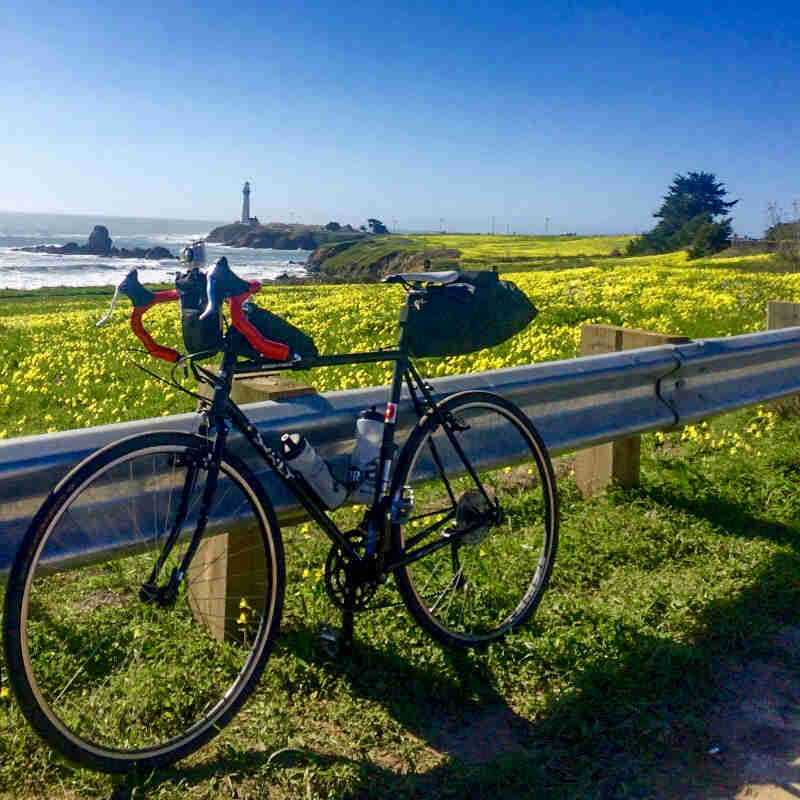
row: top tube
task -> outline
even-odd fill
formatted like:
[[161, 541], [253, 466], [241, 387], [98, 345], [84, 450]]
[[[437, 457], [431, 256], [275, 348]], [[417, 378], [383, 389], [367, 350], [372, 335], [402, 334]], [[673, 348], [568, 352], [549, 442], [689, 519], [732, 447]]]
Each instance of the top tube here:
[[265, 362], [254, 360], [238, 362], [233, 371], [237, 373], [251, 371], [273, 372], [290, 370], [297, 371], [316, 368], [362, 363], [397, 362], [408, 358], [398, 347], [385, 350], [325, 355], [288, 362]]

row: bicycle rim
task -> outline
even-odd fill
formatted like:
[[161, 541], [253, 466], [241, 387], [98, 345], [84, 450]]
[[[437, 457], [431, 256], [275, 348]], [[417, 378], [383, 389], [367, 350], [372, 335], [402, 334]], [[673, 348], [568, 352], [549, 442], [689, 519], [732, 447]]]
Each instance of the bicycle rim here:
[[[7, 653], [18, 668], [13, 682], [25, 714], [43, 736], [70, 758], [104, 771], [121, 772], [167, 764], [195, 750], [222, 728], [252, 690], [262, 670], [279, 623], [283, 586], [283, 556], [276, 524], [242, 464], [224, 460], [207, 532], [172, 605], [143, 600], [141, 591], [172, 527], [184, 492], [188, 491], [188, 508], [182, 534], [162, 568], [158, 583], [164, 585], [185, 552], [197, 519], [206, 472], [202, 465], [204, 450], [184, 443], [195, 438], [176, 434], [157, 434], [110, 448], [84, 464], [61, 487], [38, 516], [38, 529], [31, 532], [24, 564], [14, 570], [9, 587]], [[78, 543], [83, 551], [64, 564], [64, 553]], [[197, 467], [197, 480], [187, 482], [187, 472]]]
[[[399, 465], [396, 486], [408, 484], [415, 488], [415, 508], [400, 535], [400, 548], [412, 549], [445, 539], [451, 542], [396, 572], [397, 584], [412, 615], [437, 639], [447, 644], [473, 645], [496, 640], [529, 618], [539, 603], [549, 580], [557, 549], [557, 496], [551, 463], [540, 437], [523, 413], [503, 399], [488, 393], [473, 392], [451, 397], [440, 406], [452, 435], [431, 415], [411, 436]], [[451, 437], [460, 445], [474, 469], [472, 475], [465, 466]]]

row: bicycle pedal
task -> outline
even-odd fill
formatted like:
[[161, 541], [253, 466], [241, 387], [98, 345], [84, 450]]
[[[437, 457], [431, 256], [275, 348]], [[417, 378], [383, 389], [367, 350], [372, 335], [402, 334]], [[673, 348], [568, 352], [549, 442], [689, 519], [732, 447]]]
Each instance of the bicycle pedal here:
[[327, 624], [323, 624], [320, 628], [318, 636], [322, 649], [329, 657], [334, 658], [340, 656], [344, 650], [348, 648], [352, 642], [347, 636], [343, 629]]
[[342, 634], [341, 630], [337, 629], [330, 625], [321, 625], [318, 637], [323, 650], [329, 657], [336, 657], [339, 653], [342, 646]]

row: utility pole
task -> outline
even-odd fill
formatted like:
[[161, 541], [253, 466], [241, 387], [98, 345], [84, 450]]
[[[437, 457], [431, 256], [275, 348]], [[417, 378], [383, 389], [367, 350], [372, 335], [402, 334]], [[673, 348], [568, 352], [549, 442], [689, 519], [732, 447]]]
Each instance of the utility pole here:
[[545, 221], [545, 235], [549, 235], [549, 226], [550, 218], [546, 216]]
[[491, 231], [492, 235], [495, 235], [495, 216], [492, 216]]
[[798, 200], [793, 200], [793, 216], [792, 237], [796, 243], [800, 240], [800, 217], [798, 214]]

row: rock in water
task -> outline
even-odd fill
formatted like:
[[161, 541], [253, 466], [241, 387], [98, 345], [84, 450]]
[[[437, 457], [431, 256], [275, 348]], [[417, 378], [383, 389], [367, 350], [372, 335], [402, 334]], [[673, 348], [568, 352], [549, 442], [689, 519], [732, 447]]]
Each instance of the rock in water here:
[[87, 248], [91, 253], [99, 255], [107, 256], [111, 254], [112, 246], [112, 241], [110, 237], [108, 229], [104, 226], [100, 225], [95, 225], [88, 239]]
[[126, 248], [119, 249], [112, 246], [112, 240], [106, 227], [98, 224], [92, 231], [86, 244], [81, 246], [74, 242], [70, 242], [63, 246], [51, 245], [40, 245], [14, 249], [19, 251], [60, 255], [76, 254], [85, 255], [97, 255], [109, 257], [147, 259], [163, 260], [176, 258], [168, 249], [158, 246], [149, 249], [137, 248], [130, 250]]
[[147, 259], [173, 259], [175, 258], [169, 250], [161, 246], [157, 246], [146, 250], [143, 257]]

